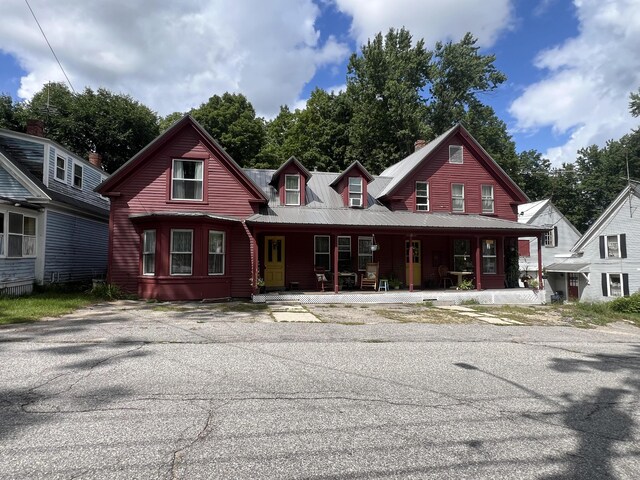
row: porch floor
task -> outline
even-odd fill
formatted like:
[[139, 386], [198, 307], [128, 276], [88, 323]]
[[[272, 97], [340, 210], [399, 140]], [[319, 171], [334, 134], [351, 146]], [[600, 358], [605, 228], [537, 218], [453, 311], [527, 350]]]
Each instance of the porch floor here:
[[516, 304], [525, 305], [546, 303], [546, 298], [544, 290], [535, 290], [523, 288], [515, 288], [511, 289], [471, 290], [415, 290], [411, 293], [407, 290], [392, 290], [387, 292], [361, 291], [357, 290], [347, 291], [341, 291], [337, 294], [332, 291], [277, 291], [254, 295], [252, 299], [253, 303], [287, 302], [305, 304], [376, 304], [433, 302], [439, 304], [452, 305], [475, 301], [479, 304]]

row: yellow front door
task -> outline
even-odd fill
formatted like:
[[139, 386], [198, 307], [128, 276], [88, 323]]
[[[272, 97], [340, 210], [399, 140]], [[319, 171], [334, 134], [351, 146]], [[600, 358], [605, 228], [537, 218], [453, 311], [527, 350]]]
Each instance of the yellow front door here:
[[264, 262], [265, 266], [264, 275], [265, 287], [270, 288], [281, 287], [285, 287], [285, 249], [284, 251], [285, 239], [283, 236], [266, 236], [265, 241]]
[[[417, 286], [421, 286], [421, 242], [418, 240], [412, 240], [413, 248], [413, 284]], [[410, 286], [410, 267], [409, 244], [408, 239], [405, 243], [406, 277], [406, 286]]]

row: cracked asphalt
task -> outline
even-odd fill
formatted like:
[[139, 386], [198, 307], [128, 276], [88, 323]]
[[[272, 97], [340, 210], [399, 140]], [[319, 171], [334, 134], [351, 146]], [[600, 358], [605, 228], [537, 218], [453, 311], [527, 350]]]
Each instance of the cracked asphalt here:
[[622, 324], [589, 330], [566, 327], [498, 326], [486, 324], [445, 324], [377, 322], [349, 325], [349, 309], [333, 308], [330, 323], [276, 323], [268, 310], [214, 305], [156, 306], [136, 301], [88, 308], [58, 319], [0, 328], [0, 479], [145, 479], [283, 478], [308, 479], [417, 478], [636, 479], [640, 470], [640, 329]]

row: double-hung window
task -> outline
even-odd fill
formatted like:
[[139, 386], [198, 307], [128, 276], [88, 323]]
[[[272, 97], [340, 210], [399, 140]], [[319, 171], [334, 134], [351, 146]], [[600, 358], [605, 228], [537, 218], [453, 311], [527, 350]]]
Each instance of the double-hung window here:
[[429, 186], [427, 182], [420, 182], [416, 182], [416, 210], [421, 211], [429, 211]]
[[554, 245], [554, 230], [550, 229], [543, 234], [543, 246], [548, 247], [553, 247]]
[[463, 147], [459, 145], [450, 145], [449, 148], [449, 163], [458, 164], [463, 164]]
[[171, 256], [170, 271], [171, 275], [192, 275], [192, 269], [193, 235], [193, 230], [174, 229], [176, 230], [171, 230], [171, 235], [170, 258]]
[[285, 175], [285, 205], [300, 205], [300, 175]]
[[482, 213], [494, 213], [494, 190], [493, 185], [481, 185], [482, 205]]
[[201, 160], [182, 160], [174, 159], [172, 171], [172, 199], [177, 200], [203, 200], [203, 178], [204, 162]]
[[349, 201], [349, 207], [363, 207], [363, 181], [361, 177], [349, 177], [348, 191]]
[[31, 257], [36, 255], [36, 218], [25, 216], [21, 214], [9, 213], [8, 244], [8, 257]]
[[145, 230], [143, 233], [143, 260], [142, 264], [143, 271], [143, 275], [155, 275], [156, 244], [156, 230]]
[[610, 274], [606, 274], [607, 278], [608, 296], [614, 297], [618, 297], [623, 296], [623, 284], [621, 274], [617, 273], [613, 274], [609, 273]]
[[351, 266], [351, 237], [347, 236], [337, 236], [338, 246], [338, 267], [339, 271], [350, 271], [352, 267]]
[[465, 211], [464, 186], [464, 184], [451, 184], [452, 198], [452, 212], [464, 213]]
[[454, 263], [454, 271], [469, 271], [472, 269], [471, 254], [471, 248], [470, 241], [466, 239], [455, 239], [453, 243]]
[[606, 256], [610, 258], [613, 257], [620, 257], [619, 239], [618, 235], [610, 235], [606, 237], [606, 243], [605, 241], [606, 248], [606, 252], [607, 252]]
[[327, 271], [331, 271], [330, 244], [330, 237], [325, 235], [316, 235], [314, 238], [314, 265], [317, 267], [323, 267]]
[[225, 236], [224, 232], [213, 231], [209, 231], [208, 246], [208, 271], [209, 275], [224, 275], [225, 265]]
[[358, 270], [366, 270], [367, 263], [373, 262], [373, 253], [372, 249], [373, 243], [373, 237], [358, 237]]
[[4, 213], [0, 213], [0, 257], [4, 256], [5, 255], [4, 238], [5, 238], [4, 231]]
[[57, 156], [56, 158], [55, 175], [55, 179], [60, 181], [62, 182], [66, 182], [66, 160], [65, 158], [61, 156]]
[[489, 274], [493, 274], [497, 273], [497, 265], [496, 258], [497, 260], [496, 247], [496, 239], [486, 239], [482, 241], [482, 257], [483, 273]]
[[83, 183], [83, 166], [77, 163], [73, 163], [73, 185], [75, 188], [82, 189]]

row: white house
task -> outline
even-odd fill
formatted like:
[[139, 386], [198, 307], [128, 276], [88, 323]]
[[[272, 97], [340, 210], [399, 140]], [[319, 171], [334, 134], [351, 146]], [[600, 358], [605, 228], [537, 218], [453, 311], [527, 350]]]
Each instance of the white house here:
[[[542, 259], [543, 271], [546, 275], [545, 288], [548, 294], [559, 293], [566, 298], [570, 289], [570, 284], [575, 282], [575, 272], [568, 273], [561, 268], [556, 271], [556, 265], [562, 265], [566, 259], [572, 257], [572, 248], [581, 236], [579, 232], [573, 225], [553, 204], [549, 199], [518, 205], [518, 222], [526, 224], [548, 227], [548, 232], [543, 236], [542, 253]], [[520, 238], [518, 242], [519, 258], [519, 267], [521, 276], [527, 275], [536, 279], [538, 275], [538, 239], [534, 237]]]

